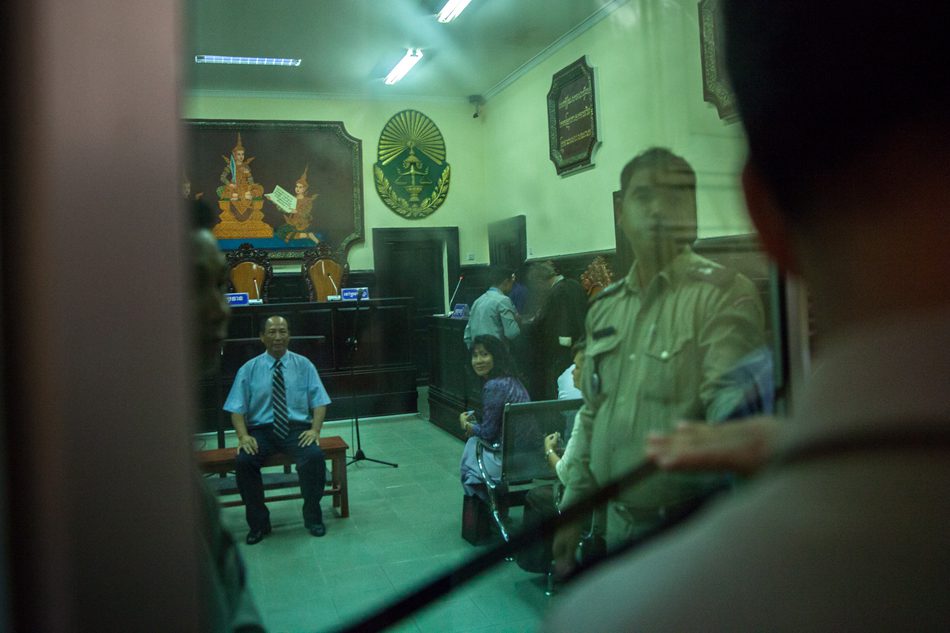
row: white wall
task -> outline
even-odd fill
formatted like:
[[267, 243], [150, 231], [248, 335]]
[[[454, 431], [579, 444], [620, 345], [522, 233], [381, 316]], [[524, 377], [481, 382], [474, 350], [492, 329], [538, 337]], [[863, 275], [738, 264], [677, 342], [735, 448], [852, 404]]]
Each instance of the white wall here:
[[[743, 150], [740, 126], [721, 122], [714, 108], [703, 101], [697, 4], [692, 0], [631, 0], [519, 78], [485, 103], [477, 120], [468, 102], [424, 101], [357, 101], [224, 95], [192, 95], [185, 98], [184, 117], [188, 118], [307, 120], [343, 120], [349, 133], [363, 140], [366, 241], [350, 249], [352, 269], [373, 268], [371, 240], [373, 227], [459, 226], [461, 260], [472, 254], [475, 262], [488, 262], [487, 223], [518, 214], [526, 214], [530, 256], [537, 257], [614, 248], [611, 192], [619, 188], [618, 177], [623, 164], [639, 152], [653, 145], [668, 146], [691, 162], [698, 174], [700, 237], [749, 232], [736, 178]], [[450, 192], [443, 206], [427, 219], [408, 221], [384, 206], [374, 188], [372, 172], [380, 131], [394, 113], [409, 108], [420, 110], [435, 122], [445, 138], [452, 177]], [[548, 157], [546, 96], [554, 73], [583, 55], [594, 66], [601, 145], [595, 154], [593, 168], [567, 177], [559, 177]]]
[[[686, 157], [698, 172], [700, 237], [749, 231], [736, 180], [743, 149], [740, 126], [723, 124], [712, 106], [703, 102], [699, 46], [698, 13], [695, 1], [631, 0], [489, 101], [484, 111], [488, 146], [495, 148], [484, 170], [496, 199], [487, 221], [525, 212], [530, 251], [535, 257], [614, 248], [611, 192], [619, 188], [619, 173], [625, 163], [636, 154], [653, 145], [665, 146]], [[553, 74], [584, 54], [595, 70], [600, 146], [594, 157], [595, 168], [565, 177], [558, 176], [548, 157], [546, 98]]]

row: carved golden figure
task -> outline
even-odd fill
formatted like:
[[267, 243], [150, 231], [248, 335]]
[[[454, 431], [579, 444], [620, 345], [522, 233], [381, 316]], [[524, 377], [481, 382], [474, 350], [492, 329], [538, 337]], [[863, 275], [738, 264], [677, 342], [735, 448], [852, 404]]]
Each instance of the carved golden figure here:
[[312, 214], [312, 206], [315, 199], [320, 194], [306, 195], [309, 191], [309, 184], [307, 180], [307, 166], [302, 175], [295, 183], [294, 191], [296, 200], [295, 211], [285, 214], [285, 224], [277, 229], [276, 236], [287, 242], [293, 239], [311, 239], [316, 245], [321, 242], [311, 230]]
[[266, 238], [273, 236], [273, 229], [263, 221], [263, 186], [254, 182], [250, 164], [255, 158], [247, 158], [239, 132], [236, 144], [229, 157], [221, 156], [226, 164], [220, 176], [221, 185], [217, 190], [220, 212], [220, 223], [214, 227], [213, 232], [216, 237], [224, 239], [259, 237]]

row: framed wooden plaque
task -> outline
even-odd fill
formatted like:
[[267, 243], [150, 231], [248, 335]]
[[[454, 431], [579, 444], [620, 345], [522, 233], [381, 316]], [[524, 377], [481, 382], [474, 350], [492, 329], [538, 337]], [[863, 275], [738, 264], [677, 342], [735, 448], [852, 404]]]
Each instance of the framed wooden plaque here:
[[559, 175], [565, 175], [592, 166], [593, 153], [598, 143], [593, 70], [584, 56], [554, 74], [547, 99], [550, 157]]
[[704, 100], [714, 105], [720, 118], [728, 122], [736, 122], [738, 118], [734, 97], [727, 77], [721, 24], [719, 0], [701, 0], [698, 5], [699, 15], [701, 62]]

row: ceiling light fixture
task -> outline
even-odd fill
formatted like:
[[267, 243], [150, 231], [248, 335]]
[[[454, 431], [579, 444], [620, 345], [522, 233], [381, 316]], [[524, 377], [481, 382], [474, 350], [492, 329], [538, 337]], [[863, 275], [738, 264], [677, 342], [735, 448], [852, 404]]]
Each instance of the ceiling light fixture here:
[[195, 62], [199, 64], [223, 64], [246, 65], [285, 66], [289, 66], [296, 67], [301, 65], [301, 59], [254, 57], [223, 56], [213, 55], [195, 55]]
[[385, 78], [385, 84], [391, 85], [401, 80], [409, 71], [423, 56], [421, 49], [415, 49], [415, 53], [411, 47], [405, 55], [396, 65]]
[[453, 20], [459, 16], [463, 10], [467, 7], [471, 0], [448, 0], [441, 10], [438, 15], [438, 21], [442, 23], [447, 23]]

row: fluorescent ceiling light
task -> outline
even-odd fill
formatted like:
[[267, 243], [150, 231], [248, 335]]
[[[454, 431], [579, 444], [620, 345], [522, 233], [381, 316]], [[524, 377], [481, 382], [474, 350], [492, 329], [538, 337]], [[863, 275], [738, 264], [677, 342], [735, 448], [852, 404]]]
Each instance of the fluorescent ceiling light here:
[[415, 49], [415, 54], [410, 47], [405, 55], [396, 65], [385, 78], [385, 83], [390, 86], [402, 79], [409, 71], [423, 56], [421, 49]]
[[300, 66], [302, 59], [251, 57], [222, 56], [214, 55], [195, 55], [195, 62], [201, 64], [224, 64], [247, 65], [284, 66]]
[[471, 0], [448, 0], [441, 10], [438, 15], [438, 21], [442, 23], [447, 23], [458, 17], [467, 6]]

